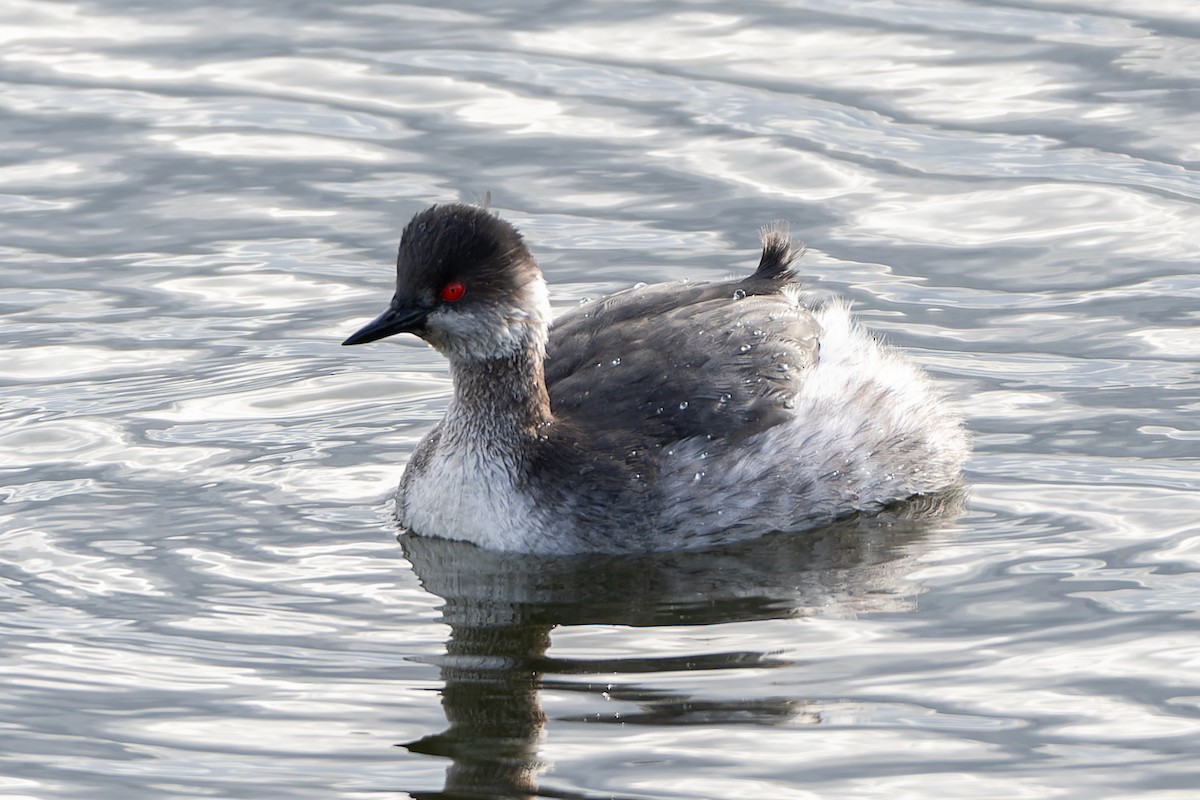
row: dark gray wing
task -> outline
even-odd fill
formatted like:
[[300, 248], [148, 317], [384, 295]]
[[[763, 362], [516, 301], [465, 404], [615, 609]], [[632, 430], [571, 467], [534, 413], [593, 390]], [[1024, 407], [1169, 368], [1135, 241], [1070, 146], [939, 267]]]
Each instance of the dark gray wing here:
[[552, 325], [545, 367], [552, 410], [585, 431], [592, 447], [615, 448], [634, 442], [659, 446], [699, 435], [727, 442], [771, 427], [787, 417], [791, 400], [807, 371], [817, 361], [819, 326], [810, 313], [781, 292], [791, 276], [781, 269], [771, 275], [762, 268], [745, 281], [663, 284], [629, 290], [577, 308]]

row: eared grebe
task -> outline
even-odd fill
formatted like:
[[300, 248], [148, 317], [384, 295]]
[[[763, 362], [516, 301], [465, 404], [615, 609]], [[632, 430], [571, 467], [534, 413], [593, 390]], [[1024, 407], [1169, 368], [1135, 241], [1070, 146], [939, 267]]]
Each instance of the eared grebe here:
[[426, 340], [449, 360], [454, 392], [443, 420], [419, 443], [402, 477], [397, 496], [397, 519], [414, 533], [468, 541], [493, 550], [563, 553], [667, 550], [711, 545], [773, 530], [797, 530], [957, 486], [968, 447], [961, 420], [918, 368], [855, 325], [844, 302], [818, 303], [801, 292], [790, 266], [797, 253], [779, 226], [764, 232], [762, 258], [755, 273], [741, 280], [643, 285], [582, 306], [551, 323], [547, 287], [518, 230], [483, 208], [449, 203], [418, 212], [403, 232], [398, 254], [396, 291], [388, 310], [343, 342], [351, 346], [407, 331]]

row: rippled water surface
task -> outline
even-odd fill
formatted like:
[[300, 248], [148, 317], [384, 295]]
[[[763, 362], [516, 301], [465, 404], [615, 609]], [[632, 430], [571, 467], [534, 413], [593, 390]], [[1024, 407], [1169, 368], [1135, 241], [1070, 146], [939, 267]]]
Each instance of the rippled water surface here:
[[[1194, 798], [1200, 784], [1200, 430], [1200, 207], [1200, 6], [1188, 0], [774, 2], [344, 4], [299, 2], [8, 2], [0, 6], [0, 527], [0, 796], [15, 798], [577, 797], [582, 798]], [[384, 304], [400, 225], [425, 204], [487, 193], [524, 231], [548, 274], [559, 309], [638, 281], [720, 277], [754, 265], [758, 226], [782, 217], [811, 245], [803, 265], [808, 286], [849, 295], [866, 323], [915, 354], [961, 402], [975, 436], [970, 496], [938, 517], [876, 519], [709, 552], [622, 559], [526, 559], [395, 534], [386, 501], [414, 445], [439, 417], [449, 386], [442, 361], [416, 339], [346, 350], [338, 342]]]

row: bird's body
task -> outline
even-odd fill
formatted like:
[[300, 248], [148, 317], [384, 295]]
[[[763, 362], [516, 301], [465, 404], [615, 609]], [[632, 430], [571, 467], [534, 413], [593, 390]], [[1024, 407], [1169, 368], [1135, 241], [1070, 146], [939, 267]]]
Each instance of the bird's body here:
[[855, 325], [844, 302], [819, 303], [801, 292], [790, 269], [792, 247], [779, 229], [766, 233], [761, 265], [745, 280], [641, 286], [577, 308], [550, 325], [544, 280], [515, 229], [482, 209], [450, 204], [419, 213], [403, 234], [396, 296], [390, 310], [346, 342], [359, 343], [406, 330], [422, 336], [449, 357], [455, 390], [445, 417], [417, 447], [400, 484], [396, 511], [402, 524], [416, 533], [466, 540], [490, 549], [553, 553], [644, 551], [706, 546], [773, 530], [798, 530], [955, 486], [968, 449], [960, 419], [918, 368]]

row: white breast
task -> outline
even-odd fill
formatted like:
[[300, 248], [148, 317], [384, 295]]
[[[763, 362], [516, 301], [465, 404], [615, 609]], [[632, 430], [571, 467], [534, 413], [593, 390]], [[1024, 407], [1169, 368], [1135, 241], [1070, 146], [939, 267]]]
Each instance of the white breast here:
[[528, 499], [518, 494], [513, 486], [512, 469], [506, 458], [484, 447], [456, 442], [450, 437], [442, 440], [423, 470], [402, 484], [403, 498], [398, 498], [402, 524], [411, 531], [436, 533], [440, 537], [468, 541], [485, 548], [505, 550], [519, 548], [522, 534], [521, 522], [529, 523], [535, 511]]

